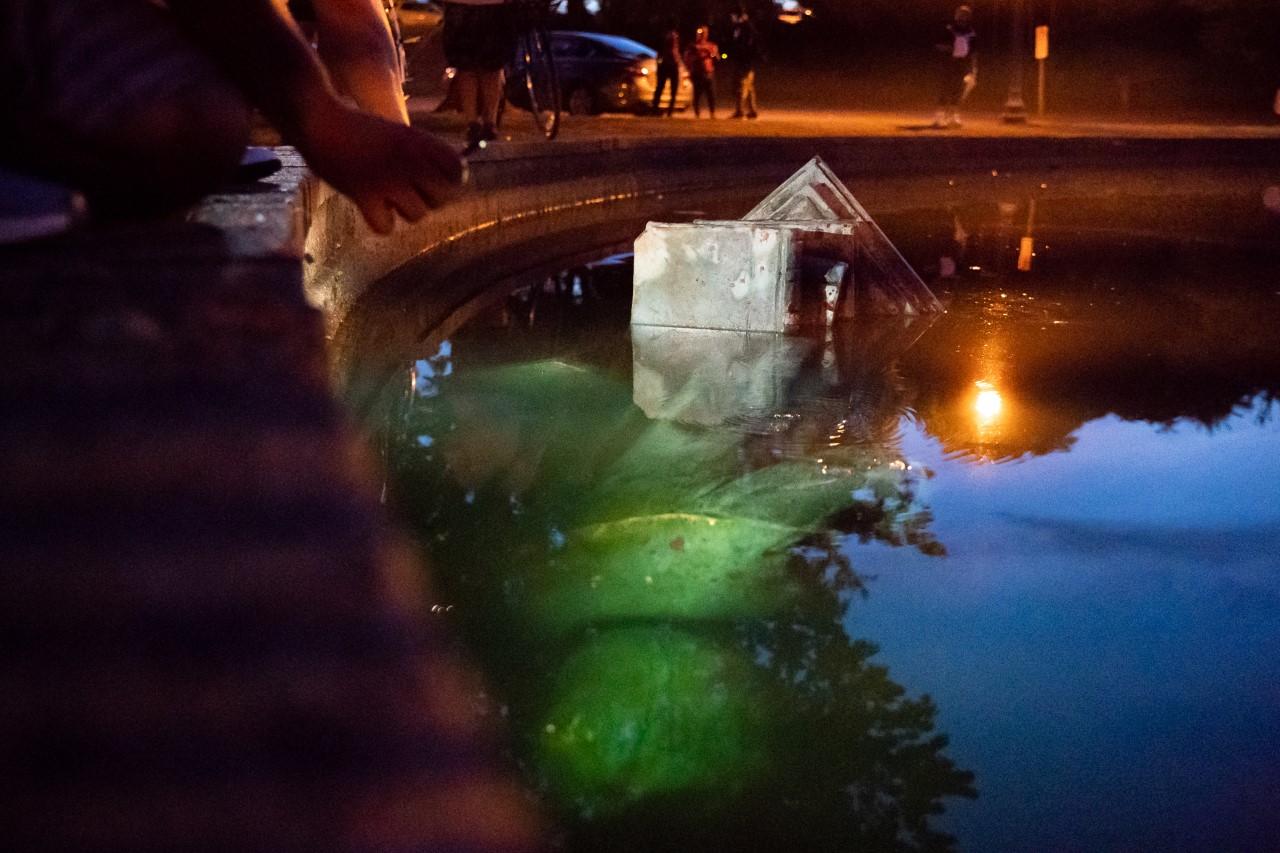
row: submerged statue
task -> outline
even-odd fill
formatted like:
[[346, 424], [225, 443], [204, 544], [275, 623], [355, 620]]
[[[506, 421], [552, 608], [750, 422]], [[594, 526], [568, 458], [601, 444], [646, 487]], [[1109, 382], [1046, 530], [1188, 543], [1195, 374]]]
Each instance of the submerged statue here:
[[633, 324], [741, 331], [782, 332], [831, 325], [835, 320], [870, 315], [916, 315], [942, 311], [942, 305], [850, 192], [821, 159], [816, 156], [740, 220], [681, 223], [650, 223], [635, 243], [634, 288], [631, 319]]

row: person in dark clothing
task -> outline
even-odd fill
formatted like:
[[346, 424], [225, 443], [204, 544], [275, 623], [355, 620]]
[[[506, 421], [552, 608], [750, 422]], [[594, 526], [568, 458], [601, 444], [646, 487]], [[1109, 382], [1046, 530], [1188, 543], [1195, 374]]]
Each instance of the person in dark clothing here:
[[673, 115], [682, 69], [680, 55], [679, 36], [675, 26], [671, 24], [663, 35], [661, 49], [659, 53], [655, 89], [652, 102], [652, 108], [655, 113], [661, 115], [660, 101], [665, 85], [670, 84], [670, 95], [666, 115]]
[[460, 106], [468, 125], [464, 155], [471, 155], [498, 137], [496, 130], [498, 111], [502, 99], [503, 69], [515, 54], [516, 33], [510, 5], [503, 0], [446, 0], [443, 4], [444, 13], [443, 44], [446, 60], [455, 71], [454, 83], [457, 87]]
[[693, 88], [693, 106], [695, 117], [700, 116], [700, 103], [704, 97], [707, 102], [710, 118], [715, 119], [715, 63], [718, 57], [718, 46], [710, 40], [708, 27], [702, 25], [696, 29], [694, 42], [687, 47], [684, 54], [684, 62], [689, 72]]
[[725, 49], [731, 69], [737, 108], [731, 117], [753, 119], [758, 117], [755, 84], [755, 73], [760, 54], [758, 33], [744, 6], [740, 5], [730, 18], [730, 35]]
[[939, 106], [932, 126], [939, 128], [960, 126], [959, 106], [971, 87], [970, 79], [976, 81], [977, 68], [976, 33], [972, 26], [972, 9], [966, 5], [961, 5], [955, 11], [953, 20], [946, 25], [935, 48], [942, 56], [939, 66]]

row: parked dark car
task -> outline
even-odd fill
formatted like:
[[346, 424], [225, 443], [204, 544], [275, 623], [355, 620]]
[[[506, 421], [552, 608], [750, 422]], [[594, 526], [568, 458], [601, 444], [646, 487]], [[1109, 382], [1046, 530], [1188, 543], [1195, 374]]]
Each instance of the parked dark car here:
[[[625, 37], [581, 31], [552, 31], [550, 35], [552, 52], [563, 96], [563, 110], [571, 114], [594, 114], [604, 111], [646, 112], [651, 104], [657, 75], [657, 53], [654, 49]], [[692, 84], [682, 70], [676, 101], [676, 109], [686, 109], [691, 102]], [[516, 105], [523, 105], [528, 99], [520, 89], [518, 75], [507, 83], [507, 97]], [[663, 96], [664, 107], [670, 96], [668, 87]]]

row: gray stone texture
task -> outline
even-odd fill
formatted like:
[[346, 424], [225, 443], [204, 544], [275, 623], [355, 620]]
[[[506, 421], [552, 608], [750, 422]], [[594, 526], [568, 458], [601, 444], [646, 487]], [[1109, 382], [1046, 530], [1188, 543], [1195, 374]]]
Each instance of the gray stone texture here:
[[784, 232], [769, 226], [758, 227], [742, 222], [698, 222], [690, 224], [651, 223], [636, 241], [632, 322], [643, 325], [674, 326], [742, 331], [781, 331], [786, 325], [793, 261], [793, 245]]
[[650, 419], [674, 420], [698, 426], [715, 426], [737, 419], [779, 411], [785, 408], [789, 386], [814, 343], [809, 340], [769, 333], [633, 325], [631, 330], [633, 358], [633, 400]]
[[632, 322], [636, 324], [747, 331], [783, 332], [805, 327], [822, 326], [858, 315], [914, 315], [943, 310], [941, 304], [840, 180], [819, 157], [814, 157], [739, 221], [696, 221], [690, 224], [651, 223], [636, 241]]

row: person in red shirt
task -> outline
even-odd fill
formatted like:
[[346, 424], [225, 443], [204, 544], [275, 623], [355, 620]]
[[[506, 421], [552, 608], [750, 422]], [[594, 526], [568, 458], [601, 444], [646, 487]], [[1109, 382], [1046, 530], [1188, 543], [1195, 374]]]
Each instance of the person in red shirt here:
[[693, 87], [693, 106], [695, 117], [700, 116], [700, 102], [705, 96], [710, 117], [715, 119], [715, 64], [719, 54], [718, 46], [709, 39], [709, 29], [705, 26], [699, 26], [695, 33], [695, 39], [685, 50], [684, 59]]

